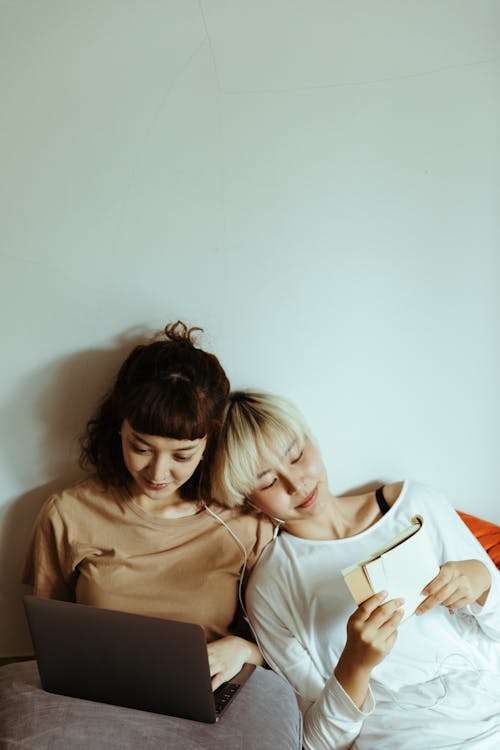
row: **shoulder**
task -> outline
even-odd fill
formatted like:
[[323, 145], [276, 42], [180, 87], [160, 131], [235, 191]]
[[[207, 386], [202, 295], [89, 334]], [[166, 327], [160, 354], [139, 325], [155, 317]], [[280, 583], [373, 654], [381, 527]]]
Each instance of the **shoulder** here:
[[402, 483], [401, 496], [409, 502], [417, 498], [419, 500], [423, 502], [450, 505], [450, 503], [443, 492], [436, 488], [426, 483], [411, 479], [407, 479]]
[[249, 594], [251, 589], [268, 592], [272, 589], [277, 590], [288, 586], [287, 581], [292, 565], [292, 556], [288, 550], [285, 537], [290, 536], [286, 534], [281, 534], [264, 548], [252, 572], [248, 586]]
[[216, 503], [212, 503], [207, 507], [209, 512], [213, 513], [222, 522], [228, 525], [237, 533], [241, 534], [249, 541], [260, 539], [269, 541], [272, 539], [273, 527], [269, 519], [262, 515], [256, 515], [244, 509], [236, 508], [229, 509]]
[[290, 601], [297, 602], [302, 600], [296, 590], [297, 584], [293, 562], [284, 548], [279, 537], [265, 548], [251, 573], [246, 590], [246, 602], [250, 618], [260, 622], [264, 619], [271, 623], [282, 622], [286, 612], [290, 613]]
[[408, 479], [402, 483], [402, 487], [394, 505], [396, 513], [400, 510], [410, 513], [424, 513], [427, 519], [438, 519], [445, 515], [449, 515], [451, 510], [455, 514], [454, 508], [444, 493], [428, 484], [413, 480]]
[[410, 502], [416, 498], [421, 501], [432, 501], [437, 500], [443, 502], [447, 502], [443, 494], [436, 489], [424, 483], [409, 479], [403, 480], [383, 485], [383, 494], [389, 506], [395, 505], [397, 501], [401, 503], [406, 503]]
[[213, 502], [210, 506], [206, 506], [207, 512], [216, 518], [221, 525], [226, 527], [229, 532], [246, 551], [246, 571], [251, 571], [262, 552], [271, 541], [273, 537], [273, 527], [270, 520], [261, 515], [257, 516], [241, 508], [227, 509]]
[[383, 486], [383, 495], [388, 505], [392, 506], [400, 496], [402, 492], [405, 483], [402, 481], [397, 481]]
[[79, 481], [74, 484], [51, 495], [44, 504], [40, 512], [40, 518], [50, 518], [57, 516], [63, 519], [74, 517], [86, 512], [91, 512], [93, 508], [102, 507], [104, 500], [117, 500], [118, 491], [103, 485], [97, 477], [93, 476]]

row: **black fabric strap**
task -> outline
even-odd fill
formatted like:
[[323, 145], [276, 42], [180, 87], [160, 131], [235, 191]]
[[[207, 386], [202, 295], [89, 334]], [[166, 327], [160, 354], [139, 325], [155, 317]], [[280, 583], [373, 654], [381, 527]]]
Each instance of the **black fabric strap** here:
[[375, 495], [377, 503], [379, 507], [382, 514], [383, 515], [389, 510], [389, 506], [383, 494], [383, 487], [376, 489]]

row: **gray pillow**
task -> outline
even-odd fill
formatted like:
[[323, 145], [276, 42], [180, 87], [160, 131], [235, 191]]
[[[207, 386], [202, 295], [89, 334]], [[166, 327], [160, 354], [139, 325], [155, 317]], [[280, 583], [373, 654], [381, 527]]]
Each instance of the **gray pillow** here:
[[46, 693], [41, 687], [36, 662], [26, 661], [0, 667], [0, 750], [12, 750], [20, 748], [33, 750], [143, 750], [301, 750], [301, 719], [293, 690], [283, 679], [269, 670], [257, 668], [249, 680], [242, 688], [240, 694], [217, 724], [207, 724]]

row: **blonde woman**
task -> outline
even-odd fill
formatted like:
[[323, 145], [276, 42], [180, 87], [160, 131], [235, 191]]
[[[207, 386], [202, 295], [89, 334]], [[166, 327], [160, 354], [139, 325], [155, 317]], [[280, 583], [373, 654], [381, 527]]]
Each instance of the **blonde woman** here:
[[[377, 491], [342, 497], [331, 492], [321, 455], [300, 412], [287, 400], [271, 394], [250, 391], [231, 394], [214, 467], [215, 492], [231, 507], [247, 505], [270, 518], [282, 529], [274, 542], [265, 549], [251, 577], [246, 597], [249, 616], [267, 662], [293, 684], [304, 719], [304, 745], [307, 750], [374, 750], [455, 749], [492, 750], [500, 745], [500, 576], [494, 565], [444, 497], [435, 491], [412, 480], [390, 484]], [[379, 592], [356, 608], [340, 571], [368, 556], [408, 525], [416, 512], [424, 516], [440, 566], [439, 575], [427, 585], [417, 613], [401, 623], [403, 600], [386, 601], [386, 592]]]

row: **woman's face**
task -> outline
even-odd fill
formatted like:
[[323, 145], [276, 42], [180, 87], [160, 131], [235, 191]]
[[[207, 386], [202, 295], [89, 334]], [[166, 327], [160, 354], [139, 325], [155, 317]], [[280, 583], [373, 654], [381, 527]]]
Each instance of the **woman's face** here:
[[247, 497], [255, 507], [263, 512], [288, 524], [295, 521], [310, 520], [323, 509], [328, 490], [326, 471], [318, 450], [314, 443], [309, 439], [301, 440], [292, 438], [287, 450], [277, 450], [270, 447], [265, 453], [261, 454], [257, 471], [256, 488]]
[[125, 465], [133, 480], [130, 490], [135, 500], [145, 496], [151, 500], [166, 503], [171, 499], [173, 503], [179, 497], [178, 490], [190, 479], [200, 462], [207, 442], [206, 437], [193, 440], [181, 440], [167, 437], [153, 436], [135, 431], [125, 419], [121, 428], [122, 453]]

